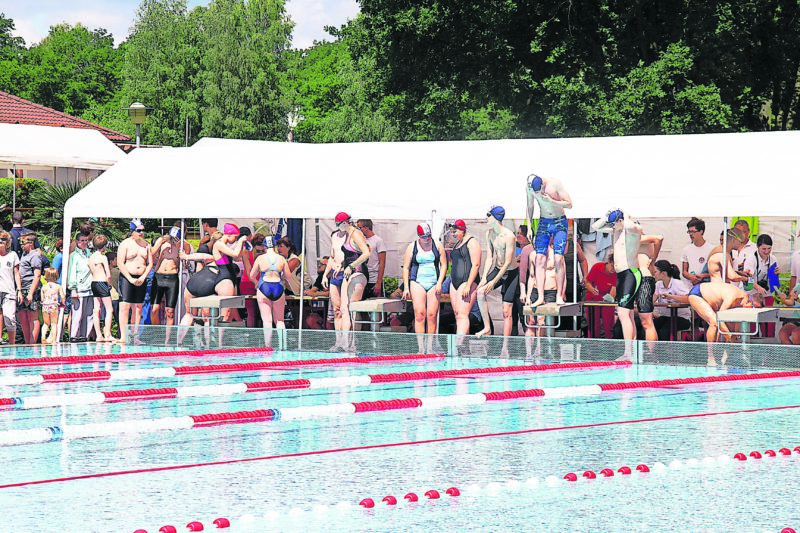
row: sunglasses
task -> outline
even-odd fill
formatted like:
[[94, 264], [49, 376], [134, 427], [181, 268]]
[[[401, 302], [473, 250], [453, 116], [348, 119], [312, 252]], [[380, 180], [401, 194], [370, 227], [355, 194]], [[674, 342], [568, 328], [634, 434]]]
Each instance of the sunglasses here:
[[133, 232], [140, 233], [144, 232], [144, 228], [137, 228], [133, 230]]

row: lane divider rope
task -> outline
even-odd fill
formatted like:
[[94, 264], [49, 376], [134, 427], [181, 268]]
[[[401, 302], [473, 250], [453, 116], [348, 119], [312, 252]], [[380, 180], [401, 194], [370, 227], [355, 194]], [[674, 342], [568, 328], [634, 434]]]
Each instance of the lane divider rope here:
[[388, 356], [355, 356], [335, 358], [276, 361], [265, 361], [250, 363], [239, 363], [134, 369], [43, 374], [27, 374], [7, 376], [0, 376], [0, 386], [38, 385], [45, 383], [68, 383], [95, 381], [133, 380], [167, 378], [177, 376], [222, 373], [237, 373], [308, 366], [347, 364], [362, 364], [401, 361], [409, 361], [445, 358], [445, 354], [400, 354]]
[[189, 397], [232, 396], [246, 393], [306, 389], [328, 389], [362, 387], [374, 384], [416, 381], [454, 379], [499, 374], [505, 374], [629, 367], [632, 363], [628, 361], [611, 361], [609, 362], [588, 362], [475, 368], [378, 374], [320, 378], [275, 380], [269, 381], [175, 387], [149, 388], [142, 389], [20, 397], [0, 398], [0, 408], [21, 409], [32, 409], [61, 406], [90, 405], [135, 401], [147, 401]]
[[274, 349], [270, 347], [245, 347], [241, 348], [228, 348], [208, 350], [178, 350], [108, 354], [23, 358], [0, 358], [0, 368], [32, 366], [50, 366], [70, 364], [82, 364], [104, 362], [111, 362], [134, 359], [163, 358], [183, 357], [188, 356], [192, 357], [241, 354], [249, 354], [270, 353]]
[[351, 415], [357, 413], [421, 408], [434, 410], [451, 407], [462, 407], [482, 404], [493, 401], [539, 397], [558, 398], [567, 398], [598, 395], [605, 391], [616, 391], [645, 388], [725, 382], [733, 382], [800, 377], [800, 371], [777, 372], [699, 377], [605, 384], [448, 395], [419, 398], [409, 398], [281, 408], [274, 408], [173, 417], [156, 418], [34, 428], [30, 429], [0, 431], [0, 446], [5, 446], [135, 433], [143, 433], [167, 430], [187, 429], [221, 425], [266, 422], [280, 420], [296, 420]]

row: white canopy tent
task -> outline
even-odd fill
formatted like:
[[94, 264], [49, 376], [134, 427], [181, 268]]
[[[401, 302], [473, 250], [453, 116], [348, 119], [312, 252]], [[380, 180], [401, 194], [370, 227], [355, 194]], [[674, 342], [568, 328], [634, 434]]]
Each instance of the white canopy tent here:
[[294, 218], [332, 217], [340, 210], [365, 218], [400, 220], [484, 219], [490, 205], [504, 205], [508, 218], [522, 220], [526, 217], [525, 181], [530, 173], [561, 179], [572, 196], [574, 207], [568, 211], [569, 218], [594, 218], [617, 206], [639, 217], [725, 217], [737, 212], [755, 216], [796, 216], [796, 207], [776, 196], [800, 178], [795, 154], [800, 150], [800, 132], [476, 141], [330, 144], [312, 144], [216, 139], [203, 139], [190, 148], [138, 150], [107, 171], [66, 203], [64, 237], [66, 243], [74, 217], [104, 216], [252, 218], [270, 214]]

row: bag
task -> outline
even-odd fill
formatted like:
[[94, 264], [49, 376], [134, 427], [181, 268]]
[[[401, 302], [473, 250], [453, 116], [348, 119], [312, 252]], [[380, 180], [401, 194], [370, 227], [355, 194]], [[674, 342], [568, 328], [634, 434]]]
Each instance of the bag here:
[[769, 284], [768, 280], [760, 280], [762, 281], [758, 281], [757, 284], [764, 289], [769, 293]]

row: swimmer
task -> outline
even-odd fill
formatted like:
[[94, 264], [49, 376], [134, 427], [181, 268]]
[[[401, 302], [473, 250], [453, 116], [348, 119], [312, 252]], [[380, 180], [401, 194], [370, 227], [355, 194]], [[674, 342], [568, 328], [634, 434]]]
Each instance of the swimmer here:
[[643, 232], [640, 224], [628, 214], [617, 209], [610, 212], [604, 217], [597, 220], [592, 227], [597, 231], [604, 233], [613, 233], [613, 245], [614, 267], [617, 274], [616, 292], [617, 306], [617, 313], [623, 332], [623, 337], [626, 341], [624, 355], [618, 359], [629, 360], [631, 355], [633, 342], [636, 337], [636, 331], [634, 319], [634, 308], [641, 285], [642, 274], [639, 268], [638, 253]]
[[[361, 300], [368, 278], [367, 262], [370, 256], [370, 248], [362, 232], [355, 227], [350, 216], [344, 212], [339, 212], [335, 218], [336, 230], [331, 235], [331, 250], [330, 259], [322, 282], [325, 289], [330, 288], [330, 296], [334, 312], [334, 325], [337, 332], [349, 331], [352, 327], [349, 308], [350, 302]], [[332, 349], [348, 349], [353, 347], [344, 335], [337, 333], [337, 341]]]
[[654, 264], [658, 257], [664, 239], [663, 235], [642, 235], [638, 255], [638, 266], [642, 276], [641, 287], [638, 295], [636, 304], [642, 326], [645, 331], [645, 338], [649, 341], [658, 341], [658, 334], [654, 324], [653, 314], [656, 283]]
[[[403, 299], [412, 299], [414, 311], [414, 331], [419, 334], [428, 334], [432, 335], [437, 332], [439, 311], [439, 303], [442, 287], [447, 270], [447, 256], [441, 243], [434, 241], [430, 224], [424, 223], [417, 226], [417, 238], [409, 244], [404, 254], [403, 273], [404, 288]], [[432, 344], [433, 336], [429, 337]]]
[[[115, 341], [111, 334], [111, 323], [113, 315], [111, 292], [111, 281], [110, 268], [105, 253], [108, 241], [104, 235], [94, 235], [93, 244], [94, 251], [90, 257], [88, 263], [92, 278], [91, 285], [92, 294], [95, 299], [93, 313], [94, 329], [97, 342], [110, 342]], [[106, 314], [105, 327], [101, 332], [100, 320], [101, 306], [105, 308]]]
[[[275, 250], [273, 236], [265, 236], [262, 241], [266, 252], [256, 257], [248, 277], [257, 286], [257, 301], [261, 314], [264, 330], [271, 330], [274, 322], [276, 329], [285, 329], [284, 316], [285, 307], [286, 283], [292, 276], [287, 260]], [[267, 347], [271, 344], [269, 339], [265, 339]]]
[[[688, 301], [692, 308], [708, 325], [706, 333], [706, 339], [708, 343], [718, 342], [720, 330], [724, 333], [730, 332], [726, 324], [717, 322], [717, 312], [735, 308], [761, 308], [764, 303], [764, 296], [756, 292], [750, 294], [731, 284], [719, 282], [710, 282], [692, 286], [688, 296]], [[707, 366], [716, 366], [716, 361], [713, 353], [709, 350]]]
[[477, 238], [467, 233], [466, 223], [460, 219], [448, 226], [457, 240], [451, 252], [451, 271], [450, 300], [455, 314], [457, 335], [468, 335], [470, 327], [469, 315], [477, 299], [477, 285], [480, 280], [479, 275], [482, 253], [480, 244]]
[[485, 326], [483, 330], [477, 333], [479, 337], [490, 333], [491, 318], [488, 307], [487, 295], [500, 284], [503, 304], [503, 315], [504, 321], [503, 334], [506, 338], [511, 335], [513, 324], [513, 318], [512, 313], [514, 305], [520, 294], [519, 271], [515, 256], [515, 246], [516, 240], [514, 232], [504, 227], [502, 223], [505, 217], [504, 207], [494, 206], [487, 213], [488, 232], [486, 237], [489, 256], [484, 267], [483, 277], [477, 289], [477, 300]]
[[[739, 229], [735, 227], [727, 230], [727, 236], [725, 247], [727, 251], [726, 270], [726, 281], [736, 283], [746, 282], [748, 278], [736, 272], [733, 265], [733, 259], [744, 246], [743, 236]], [[723, 245], [721, 244], [710, 250], [706, 263], [711, 282], [722, 282], [723, 260]], [[722, 240], [722, 234], [719, 239]]]
[[[177, 305], [180, 288], [180, 281], [179, 276], [180, 262], [179, 255], [181, 243], [181, 227], [177, 225], [170, 228], [169, 232], [158, 239], [154, 245], [152, 252], [155, 273], [151, 289], [151, 301], [152, 305], [151, 318], [151, 323], [155, 325], [160, 324], [160, 310], [163, 300], [165, 304], [165, 322], [168, 327], [175, 324], [175, 309]], [[183, 249], [186, 254], [192, 250], [188, 243], [184, 241]]]
[[133, 311], [132, 321], [134, 326], [138, 326], [141, 320], [142, 308], [147, 289], [146, 284], [147, 278], [153, 266], [151, 248], [149, 244], [143, 239], [144, 227], [140, 219], [132, 219], [130, 223], [131, 236], [121, 242], [118, 251], [118, 264], [120, 273], [119, 286], [120, 294], [119, 317], [120, 341], [125, 344], [130, 311]]
[[[544, 178], [532, 173], [527, 180], [527, 194], [528, 216], [529, 220], [533, 220], [534, 210], [534, 200], [539, 205], [540, 217], [534, 241], [534, 249], [536, 254], [535, 271], [537, 286], [541, 287], [545, 285], [547, 258], [547, 248], [552, 238], [556, 262], [557, 297], [555, 302], [560, 305], [565, 303], [566, 273], [566, 267], [564, 256], [568, 240], [568, 222], [564, 210], [572, 207], [572, 200], [562, 183], [558, 180], [551, 178]], [[537, 298], [531, 305], [536, 308], [544, 302], [544, 296], [541, 290]]]

